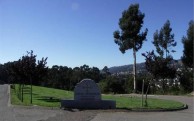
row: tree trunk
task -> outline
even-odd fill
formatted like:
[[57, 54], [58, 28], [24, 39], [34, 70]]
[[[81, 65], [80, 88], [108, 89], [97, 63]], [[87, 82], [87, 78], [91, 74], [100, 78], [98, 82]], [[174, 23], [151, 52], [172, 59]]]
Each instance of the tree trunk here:
[[147, 95], [149, 90], [150, 84], [149, 82], [146, 92], [145, 105], [146, 108], [148, 106], [147, 99]]
[[133, 55], [134, 59], [133, 70], [134, 84], [134, 88], [133, 92], [136, 93], [137, 92], [136, 87], [136, 51], [134, 47], [133, 49]]
[[22, 90], [21, 88], [22, 92], [22, 96], [21, 94], [22, 101], [23, 103], [24, 93], [23, 92], [24, 84], [22, 84]]
[[30, 102], [32, 105], [32, 80], [30, 75], [30, 77], [31, 89], [31, 95]]
[[143, 79], [142, 86], [142, 108], [143, 106], [143, 101], [144, 89], [144, 81]]
[[162, 91], [164, 96], [165, 92], [165, 82], [164, 81], [166, 80], [162, 79]]
[[19, 84], [19, 91], [18, 96], [21, 102], [21, 84]]

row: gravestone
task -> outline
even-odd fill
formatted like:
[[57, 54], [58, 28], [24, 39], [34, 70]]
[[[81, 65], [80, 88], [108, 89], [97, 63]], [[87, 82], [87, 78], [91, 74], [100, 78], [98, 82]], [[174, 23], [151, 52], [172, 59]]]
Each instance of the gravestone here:
[[93, 80], [89, 79], [84, 79], [79, 83], [77, 84], [74, 90], [74, 100], [61, 100], [61, 107], [64, 108], [69, 108], [86, 109], [112, 109], [116, 108], [116, 102], [112, 100], [101, 100], [101, 94], [100, 90], [98, 86]]

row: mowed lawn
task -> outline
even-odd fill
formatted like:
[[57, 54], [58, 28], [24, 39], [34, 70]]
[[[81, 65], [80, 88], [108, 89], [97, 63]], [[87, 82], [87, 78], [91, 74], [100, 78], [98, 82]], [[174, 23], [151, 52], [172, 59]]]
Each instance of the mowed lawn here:
[[37, 86], [33, 86], [32, 89], [32, 104], [30, 102], [31, 97], [30, 96], [30, 86], [25, 86], [24, 89], [24, 93], [23, 102], [20, 101], [17, 95], [19, 95], [15, 92], [18, 92], [18, 85], [15, 85], [15, 90], [13, 89], [11, 89], [11, 103], [16, 105], [36, 105], [50, 107], [60, 107], [60, 100], [63, 99], [73, 99], [73, 93], [72, 91], [68, 91], [57, 89], [43, 87]]
[[[60, 107], [60, 100], [63, 99], [73, 99], [73, 93], [72, 91], [68, 91], [57, 89], [42, 87], [37, 86], [33, 86], [33, 99], [32, 104], [30, 104], [30, 86], [25, 86], [24, 91], [24, 99], [23, 103], [19, 100], [16, 92], [18, 92], [18, 85], [15, 86], [15, 90], [13, 89], [11, 89], [11, 103], [15, 105], [36, 105], [40, 106], [53, 107]], [[142, 107], [142, 102], [141, 98], [133, 96], [129, 97], [120, 96], [112, 95], [102, 95], [102, 99], [109, 100], [115, 100], [116, 102], [116, 107], [119, 108], [124, 108], [128, 109], [137, 108], [141, 108], [160, 109], [169, 109], [174, 108], [181, 107], [184, 105], [180, 102], [179, 102], [168, 100], [164, 100], [158, 99], [148, 98], [148, 107]]]

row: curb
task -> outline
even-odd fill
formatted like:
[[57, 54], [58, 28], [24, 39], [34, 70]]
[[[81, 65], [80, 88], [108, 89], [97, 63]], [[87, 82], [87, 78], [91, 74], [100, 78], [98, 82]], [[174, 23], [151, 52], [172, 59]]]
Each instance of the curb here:
[[[120, 108], [116, 109], [62, 109], [65, 110], [71, 111], [72, 110], [82, 111], [92, 110], [97, 111], [103, 111], [107, 112], [105, 111], [112, 112], [167, 112], [174, 111], [178, 111], [186, 109], [188, 109], [188, 105], [186, 104], [181, 107], [169, 109], [121, 109], [123, 108], [119, 109]], [[13, 107], [17, 107], [29, 109], [41, 109], [46, 110], [44, 109], [49, 110], [61, 110], [61, 108], [57, 107], [50, 107], [34, 106], [28, 106], [14, 105], [10, 105]], [[74, 112], [76, 111], [72, 111]]]
[[184, 104], [186, 105], [184, 105], [181, 107], [169, 109], [130, 109], [124, 108], [126, 109], [122, 108], [124, 109], [120, 108], [112, 109], [70, 109], [64, 108], [63, 110], [71, 111], [75, 112], [75, 110], [78, 111], [89, 111], [93, 110], [94, 111], [109, 112], [167, 112], [174, 111], [178, 111], [186, 109], [188, 109], [188, 105]]
[[186, 104], [181, 107], [174, 108], [170, 109], [124, 109], [122, 110], [126, 110], [134, 112], [165, 112], [174, 111], [178, 111], [186, 109], [188, 109], [188, 105]]
[[11, 95], [10, 90], [10, 85], [8, 85], [8, 91], [7, 89], [8, 99], [8, 104], [7, 104], [9, 108], [11, 105], [11, 98], [10, 93]]

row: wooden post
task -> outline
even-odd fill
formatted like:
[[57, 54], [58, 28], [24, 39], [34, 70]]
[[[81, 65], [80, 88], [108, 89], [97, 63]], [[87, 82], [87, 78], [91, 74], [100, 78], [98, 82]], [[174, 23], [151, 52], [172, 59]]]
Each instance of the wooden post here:
[[144, 88], [144, 81], [143, 79], [142, 88], [142, 108], [143, 106], [143, 100]]

